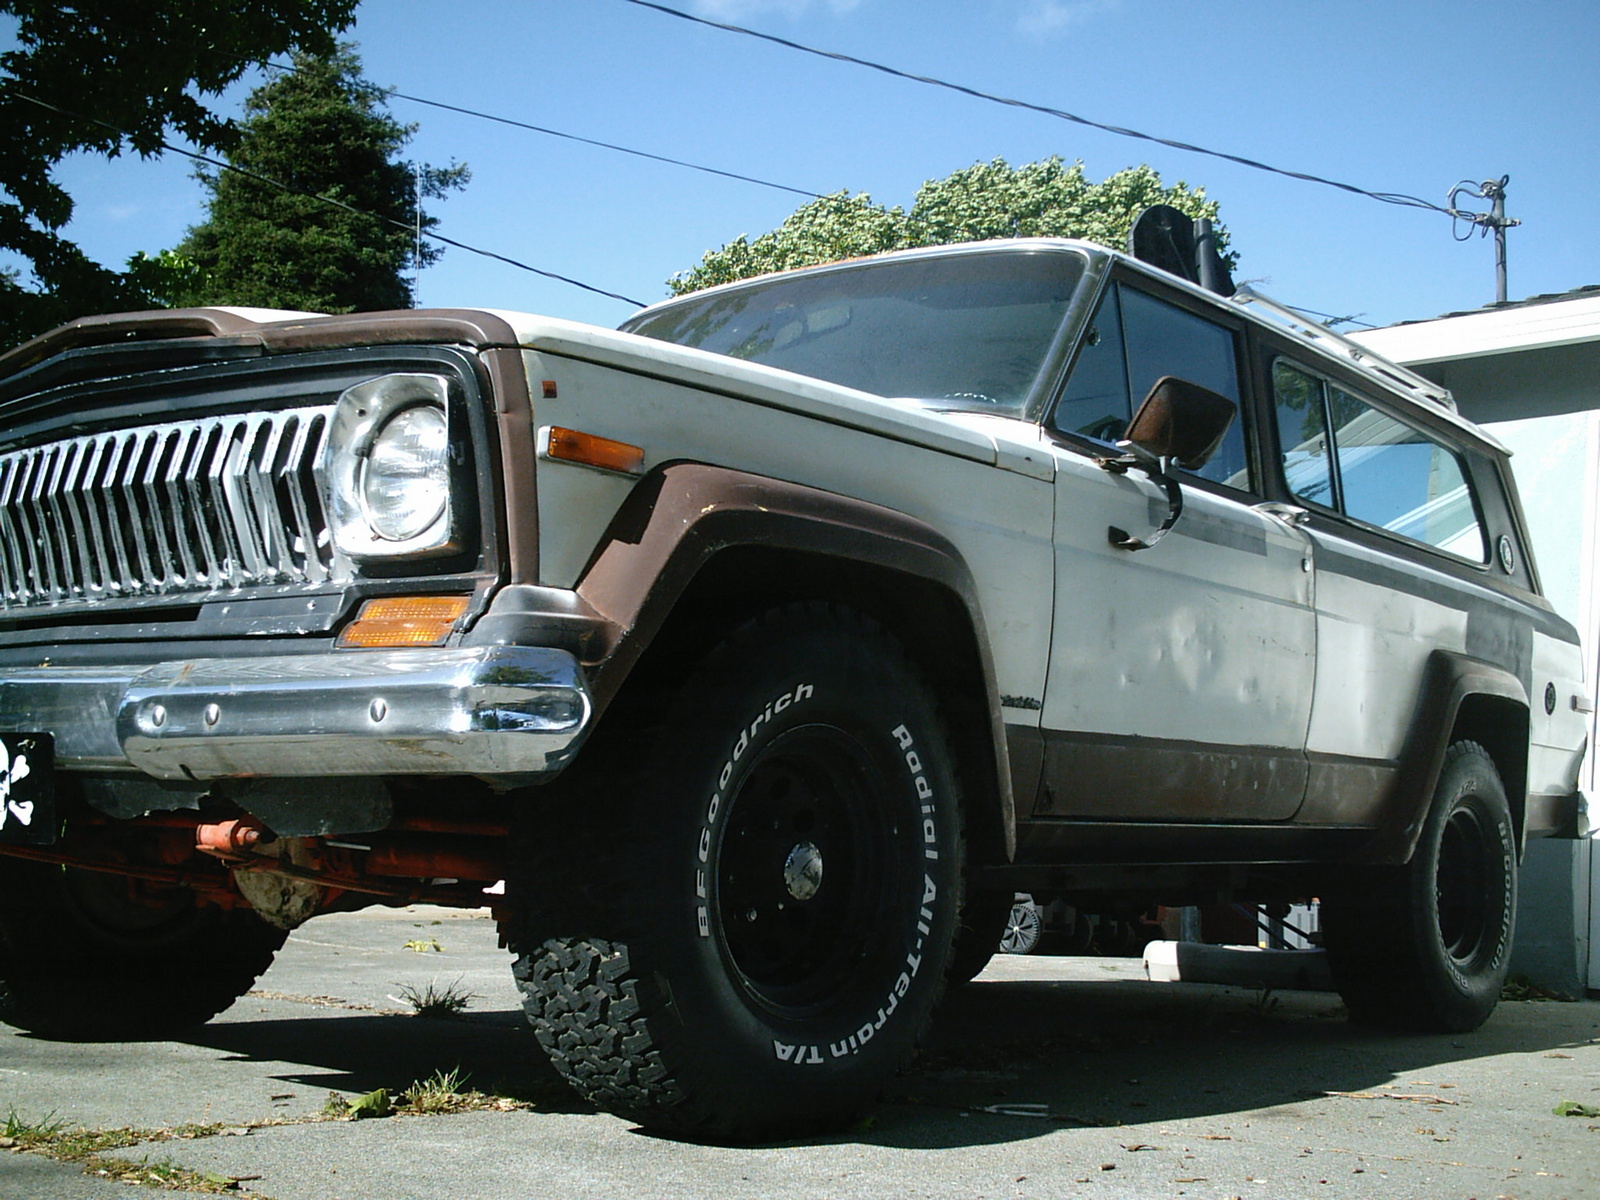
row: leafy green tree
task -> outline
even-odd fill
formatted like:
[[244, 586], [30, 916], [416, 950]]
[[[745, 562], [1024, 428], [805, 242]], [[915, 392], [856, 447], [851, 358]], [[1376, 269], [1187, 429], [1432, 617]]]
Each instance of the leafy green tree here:
[[[681, 294], [767, 272], [812, 265], [889, 250], [995, 238], [1052, 236], [1081, 238], [1120, 248], [1137, 213], [1151, 204], [1168, 204], [1194, 217], [1216, 218], [1218, 205], [1182, 181], [1165, 187], [1157, 171], [1146, 165], [1124, 169], [1095, 184], [1086, 177], [1081, 161], [1066, 166], [1059, 156], [1014, 168], [1001, 159], [976, 164], [922, 185], [909, 212], [875, 204], [868, 195], [838, 192], [804, 204], [775, 230], [751, 240], [744, 236], [705, 254], [700, 264], [667, 280], [672, 293]], [[1218, 225], [1218, 246], [1227, 247], [1227, 231]], [[1224, 256], [1231, 268], [1237, 256]]]
[[145, 307], [150, 300], [139, 279], [92, 261], [62, 231], [72, 217], [73, 201], [51, 173], [63, 157], [80, 150], [115, 157], [129, 149], [149, 158], [172, 133], [202, 148], [225, 151], [237, 143], [234, 123], [213, 114], [205, 104], [255, 64], [292, 49], [331, 53], [336, 32], [351, 24], [356, 0], [77, 0], [0, 0], [0, 29], [14, 33], [15, 47], [0, 54], [0, 248], [25, 262], [26, 272], [0, 272], [0, 349], [86, 312]]
[[[329, 57], [295, 56], [295, 66], [249, 96], [239, 142], [228, 158], [235, 171], [201, 169], [198, 175], [210, 193], [209, 213], [160, 268], [178, 282], [166, 296], [174, 302], [243, 305], [335, 312], [409, 307], [413, 299], [407, 272], [418, 264], [418, 194], [438, 199], [465, 185], [470, 175], [465, 165], [419, 166], [396, 158], [416, 128], [396, 122], [384, 106], [384, 92], [363, 79], [356, 54], [345, 46]], [[424, 241], [420, 247], [420, 266], [435, 262], [442, 251]], [[437, 225], [437, 217], [419, 216], [423, 233]]]

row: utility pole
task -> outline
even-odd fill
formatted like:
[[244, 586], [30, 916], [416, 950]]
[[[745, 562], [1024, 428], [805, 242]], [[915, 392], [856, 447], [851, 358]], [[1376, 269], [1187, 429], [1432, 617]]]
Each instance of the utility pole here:
[[[1482, 237], [1494, 233], [1496, 252], [1496, 302], [1502, 304], [1507, 301], [1507, 247], [1506, 230], [1522, 223], [1505, 215], [1505, 192], [1509, 179], [1508, 175], [1496, 180], [1487, 180], [1477, 185], [1465, 180], [1450, 190], [1446, 209], [1455, 220], [1469, 222], [1466, 234], [1457, 234], [1457, 240], [1468, 240], [1475, 228]], [[1489, 201], [1491, 206], [1488, 214], [1457, 208], [1457, 197], [1463, 193], [1472, 197]]]

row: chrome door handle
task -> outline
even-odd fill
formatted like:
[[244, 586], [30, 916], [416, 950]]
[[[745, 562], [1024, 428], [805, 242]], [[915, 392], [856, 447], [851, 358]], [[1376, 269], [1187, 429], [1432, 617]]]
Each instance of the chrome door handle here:
[[1274, 501], [1266, 501], [1252, 506], [1253, 510], [1275, 518], [1292, 527], [1296, 527], [1306, 524], [1311, 514], [1307, 509], [1291, 504]]

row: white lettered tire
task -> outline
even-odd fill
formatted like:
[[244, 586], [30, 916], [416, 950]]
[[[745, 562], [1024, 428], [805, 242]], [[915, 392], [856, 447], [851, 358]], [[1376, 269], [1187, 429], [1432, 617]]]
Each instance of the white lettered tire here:
[[614, 884], [596, 901], [532, 923], [517, 966], [537, 1034], [558, 1070], [589, 1099], [652, 1128], [709, 1140], [748, 1141], [801, 1135], [844, 1126], [872, 1102], [885, 1081], [910, 1060], [940, 995], [960, 906], [962, 843], [957, 775], [931, 694], [894, 638], [854, 612], [811, 605], [780, 610], [742, 627], [713, 650], [680, 689], [652, 695], [658, 724], [634, 753], [631, 783], [593, 803], [614, 805]]

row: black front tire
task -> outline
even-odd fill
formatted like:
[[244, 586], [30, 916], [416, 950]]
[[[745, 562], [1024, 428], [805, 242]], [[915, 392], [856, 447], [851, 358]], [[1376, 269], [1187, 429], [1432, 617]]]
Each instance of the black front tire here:
[[969, 892], [952, 952], [947, 982], [953, 987], [969, 982], [982, 972], [997, 952], [1001, 950], [1013, 910], [1013, 893], [1009, 892]]
[[1356, 872], [1329, 889], [1322, 902], [1322, 921], [1330, 971], [1351, 1015], [1367, 1023], [1406, 1030], [1465, 1032], [1481, 1026], [1498, 1003], [1509, 963], [1517, 900], [1517, 841], [1503, 785], [1493, 760], [1479, 744], [1464, 740], [1449, 747], [1428, 815], [1410, 863]]
[[592, 741], [562, 793], [561, 812], [531, 810], [509, 887], [519, 918], [513, 935], [518, 977], [537, 1036], [555, 1066], [586, 1099], [655, 1130], [707, 1141], [749, 1142], [803, 1136], [843, 1127], [858, 1116], [919, 1045], [943, 986], [961, 906], [962, 835], [957, 776], [933, 700], [898, 643], [873, 623], [849, 611], [812, 606], [781, 609], [741, 628], [714, 649], [681, 687], [640, 693], [631, 713], [609, 713], [610, 736]]
[[147, 884], [115, 875], [0, 857], [0, 1021], [44, 1036], [68, 1040], [130, 1040], [162, 1037], [205, 1022], [233, 1003], [270, 964], [287, 935], [246, 909], [228, 911], [199, 904], [188, 889]]

